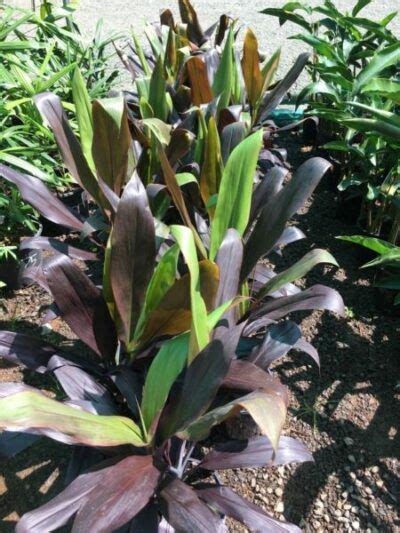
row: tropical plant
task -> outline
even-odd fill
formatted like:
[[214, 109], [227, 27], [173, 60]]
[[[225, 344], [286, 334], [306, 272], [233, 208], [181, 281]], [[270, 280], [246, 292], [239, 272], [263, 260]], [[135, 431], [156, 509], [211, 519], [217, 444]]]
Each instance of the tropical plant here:
[[[362, 268], [370, 268], [375, 267], [382, 270], [382, 273], [375, 282], [375, 286], [379, 288], [396, 291], [400, 291], [400, 276], [398, 270], [400, 266], [400, 248], [387, 241], [369, 236], [356, 235], [354, 236], [342, 236], [338, 238], [344, 241], [360, 245], [369, 250], [378, 254], [378, 257], [365, 264]], [[393, 301], [394, 305], [400, 304], [400, 295], [398, 292]]]
[[[117, 36], [103, 37], [100, 22], [92, 42], [83, 39], [73, 19], [73, 7], [57, 8], [48, 3], [36, 14], [29, 10], [22, 10], [7, 6], [0, 6], [0, 122], [1, 126], [0, 143], [0, 161], [33, 175], [49, 184], [53, 189], [62, 192], [70, 187], [71, 181], [57, 155], [53, 135], [43, 124], [32, 100], [34, 96], [51, 88], [62, 100], [65, 107], [73, 112], [72, 79], [75, 69], [79, 67], [84, 74], [88, 89], [92, 97], [101, 96], [107, 93], [117, 74], [115, 70], [107, 71], [108, 58], [107, 45]], [[0, 214], [4, 219], [3, 227], [7, 233], [14, 226], [19, 227], [24, 226], [32, 232], [38, 229], [37, 215], [31, 208], [22, 203], [15, 189], [2, 186], [0, 193]]]
[[341, 13], [330, 0], [326, 0], [320, 5], [312, 7], [294, 2], [290, 2], [281, 8], [270, 8], [263, 10], [265, 14], [278, 16], [281, 24], [289, 20], [302, 27], [304, 33], [291, 37], [304, 41], [315, 49], [313, 59], [309, 66], [312, 82], [302, 90], [298, 97], [298, 104], [307, 99], [311, 114], [320, 117], [320, 130], [328, 126], [326, 134], [321, 133], [321, 140], [328, 138], [323, 147], [338, 155], [332, 157], [342, 173], [339, 188], [352, 198], [359, 193], [363, 198], [359, 221], [369, 233], [379, 235], [385, 228], [389, 219], [393, 221], [392, 229], [388, 231], [388, 239], [395, 243], [398, 235], [397, 193], [399, 146], [399, 124], [396, 114], [399, 101], [399, 74], [400, 48], [398, 39], [387, 27], [397, 13], [392, 13], [377, 22], [361, 17], [360, 13], [371, 1], [358, 1], [350, 13]]

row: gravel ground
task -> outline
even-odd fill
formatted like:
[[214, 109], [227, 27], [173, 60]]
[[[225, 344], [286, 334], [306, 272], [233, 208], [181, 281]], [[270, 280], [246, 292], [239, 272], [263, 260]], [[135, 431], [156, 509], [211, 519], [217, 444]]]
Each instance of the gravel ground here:
[[[223, 13], [228, 13], [239, 19], [242, 27], [251, 27], [255, 32], [259, 40], [261, 49], [267, 53], [272, 53], [277, 47], [282, 46], [281, 72], [286, 72], [300, 52], [307, 50], [307, 45], [298, 41], [286, 40], [289, 36], [299, 32], [300, 28], [294, 24], [288, 23], [281, 27], [275, 17], [268, 17], [259, 13], [265, 7], [281, 7], [285, 0], [256, 0], [248, 2], [233, 0], [192, 0], [202, 23], [205, 28], [212, 24]], [[177, 0], [79, 0], [77, 12], [77, 20], [83, 31], [84, 35], [92, 35], [99, 17], [104, 19], [104, 27], [106, 31], [116, 31], [128, 34], [132, 25], [136, 32], [142, 32], [145, 24], [158, 20], [160, 9], [168, 7], [178, 14]], [[378, 20], [388, 13], [400, 8], [400, 0], [374, 0], [371, 5], [366, 7], [362, 12], [363, 16]], [[31, 0], [9, 0], [8, 3], [20, 7], [30, 7]], [[333, 0], [334, 4], [341, 10], [349, 9], [349, 0]], [[392, 29], [400, 36], [400, 16], [397, 20], [392, 22]], [[310, 4], [317, 5], [319, 0], [310, 0]]]

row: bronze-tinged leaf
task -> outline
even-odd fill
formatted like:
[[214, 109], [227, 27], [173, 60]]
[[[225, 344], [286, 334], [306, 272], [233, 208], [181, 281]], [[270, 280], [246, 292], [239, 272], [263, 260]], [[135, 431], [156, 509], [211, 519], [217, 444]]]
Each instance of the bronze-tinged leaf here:
[[205, 43], [207, 39], [204, 33], [201, 28], [196, 11], [189, 0], [179, 0], [179, 8], [182, 21], [185, 24], [187, 24], [187, 30], [188, 36], [191, 42], [199, 46]]
[[213, 96], [207, 74], [207, 68], [205, 63], [200, 56], [192, 56], [186, 63], [186, 67], [192, 92], [192, 104], [198, 106], [211, 102], [213, 100]]
[[128, 164], [128, 154], [131, 142], [131, 135], [129, 130], [126, 107], [122, 97], [102, 99], [93, 101], [93, 138], [92, 151], [93, 157], [99, 177], [107, 184], [109, 188], [119, 196], [126, 179]]
[[245, 34], [242, 63], [242, 69], [247, 93], [249, 101], [252, 106], [256, 106], [262, 94], [263, 84], [263, 79], [260, 67], [260, 62], [257, 39], [250, 27]]
[[149, 207], [146, 192], [138, 176], [134, 174], [124, 191], [119, 204], [113, 228], [111, 242], [110, 275], [111, 285], [117, 310], [122, 322], [122, 339], [128, 348], [134, 335], [136, 325], [140, 315], [148, 285], [152, 276], [155, 264], [156, 253], [154, 220]]
[[[156, 336], [169, 335], [176, 335], [190, 329], [191, 323], [190, 279], [189, 274], [186, 274], [176, 282], [166, 294], [157, 309], [153, 311], [149, 317], [146, 327], [141, 339], [142, 343]], [[201, 295], [206, 305], [207, 310], [210, 311], [214, 308], [219, 280], [219, 271], [216, 264], [208, 260], [204, 260], [199, 263], [200, 275], [200, 289]]]

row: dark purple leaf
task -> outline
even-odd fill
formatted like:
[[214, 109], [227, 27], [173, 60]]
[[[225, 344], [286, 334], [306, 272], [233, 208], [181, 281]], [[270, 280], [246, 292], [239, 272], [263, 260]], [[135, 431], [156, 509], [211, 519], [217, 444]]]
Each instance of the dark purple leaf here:
[[71, 258], [85, 261], [94, 260], [98, 260], [98, 256], [94, 253], [76, 248], [64, 242], [59, 241], [53, 238], [49, 238], [40, 236], [38, 237], [30, 237], [23, 239], [20, 245], [20, 250], [31, 249], [53, 251], [69, 256]]
[[249, 359], [251, 362], [264, 369], [267, 370], [274, 361], [287, 354], [289, 350], [293, 348], [298, 340], [301, 338], [301, 330], [293, 321], [284, 321], [283, 323], [270, 326], [267, 331], [262, 344], [258, 350], [253, 351], [253, 352]]
[[268, 201], [271, 206], [273, 200], [281, 189], [283, 184], [283, 181], [288, 172], [288, 170], [282, 167], [275, 166], [268, 172], [257, 186], [253, 192], [249, 228], [257, 217], [260, 211]]
[[44, 268], [46, 279], [57, 306], [63, 318], [77, 336], [98, 354], [108, 359], [113, 360], [116, 352], [117, 342], [115, 327], [101, 293], [88, 277], [68, 257], [55, 255]]
[[230, 155], [236, 146], [238, 146], [245, 138], [247, 133], [247, 129], [245, 123], [241, 122], [237, 122], [228, 125], [223, 129], [221, 137], [221, 146], [222, 158], [225, 165], [228, 160]]
[[153, 273], [155, 262], [156, 253], [154, 220], [148, 204], [146, 192], [138, 176], [135, 174], [125, 188], [120, 201], [114, 224], [112, 235], [112, 244], [110, 266], [110, 273], [111, 283], [116, 305], [123, 324], [123, 341], [128, 345], [132, 339], [145, 297], [147, 287]]
[[[240, 272], [243, 256], [243, 244], [239, 233], [234, 229], [229, 229], [217, 253], [215, 261], [219, 268], [219, 283], [217, 295], [215, 303], [216, 308], [225, 303], [235, 298], [239, 292], [239, 282]], [[229, 326], [233, 326], [235, 322], [235, 309], [232, 308], [222, 317], [228, 321]]]
[[140, 415], [138, 407], [141, 403], [143, 383], [138, 373], [126, 367], [118, 367], [110, 376], [115, 385], [122, 394], [126, 401], [128, 406], [134, 415], [139, 417]]
[[[261, 290], [265, 284], [277, 275], [275, 271], [268, 267], [264, 263], [258, 262], [256, 266], [250, 275], [250, 279], [254, 280], [251, 282], [252, 294], [257, 294], [259, 290]], [[268, 294], [269, 297], [275, 298], [279, 298], [283, 296], [289, 296], [301, 292], [301, 289], [292, 283], [285, 283], [282, 287]]]
[[330, 163], [323, 159], [318, 157], [314, 157], [301, 165], [287, 185], [274, 197], [272, 205], [268, 202], [264, 206], [253, 230], [245, 246], [245, 251], [241, 277], [242, 280], [246, 279], [249, 274], [259, 259], [269, 253], [274, 247], [281, 236], [289, 219], [302, 207], [313, 192], [323, 176], [330, 166]]
[[65, 165], [78, 184], [83, 188], [103, 207], [108, 206], [103, 195], [102, 195], [97, 181], [91, 170], [83, 153], [82, 148], [77, 139], [70, 126], [60, 98], [56, 95], [49, 92], [45, 92], [35, 96], [34, 101], [43, 119], [53, 131], [55, 137]]
[[320, 367], [320, 360], [318, 352], [314, 346], [303, 338], [300, 338], [293, 347], [295, 349], [306, 353], [314, 360], [316, 364]]
[[314, 285], [308, 289], [291, 296], [274, 299], [262, 305], [254, 312], [250, 316], [250, 321], [256, 320], [262, 316], [270, 320], [277, 320], [294, 311], [309, 310], [328, 310], [336, 313], [343, 317], [345, 316], [345, 310], [342, 298], [337, 291], [322, 285]]
[[16, 533], [26, 533], [36, 531], [54, 531], [68, 522], [71, 517], [77, 513], [73, 528], [73, 532], [104, 531], [112, 531], [125, 524], [137, 514], [149, 501], [156, 487], [160, 473], [153, 465], [151, 456], [130, 456], [114, 465], [92, 472], [80, 475], [61, 493], [49, 502], [37, 509], [24, 515], [16, 527]]
[[26, 174], [22, 174], [0, 163], [0, 175], [10, 182], [17, 186], [22, 198], [31, 205], [44, 217], [54, 223], [79, 231], [83, 229], [83, 223], [71, 213], [57, 197], [50, 192], [41, 180], [32, 176]]
[[310, 53], [301, 53], [298, 57], [292, 67], [278, 85], [271, 91], [266, 94], [260, 107], [258, 113], [259, 121], [263, 122], [267, 120], [272, 111], [279, 105], [291, 87], [295, 82], [303, 70], [310, 56]]
[[28, 368], [36, 371], [40, 373], [45, 373], [49, 359], [56, 353], [56, 349], [52, 346], [39, 339], [23, 334], [6, 331], [0, 331], [0, 357], [15, 364], [22, 365]]
[[[129, 523], [115, 531], [115, 533], [160, 533], [159, 524], [160, 521], [158, 509], [156, 503], [150, 502], [147, 506], [142, 509]], [[174, 533], [172, 527], [169, 533]]]
[[[160, 422], [162, 436], [167, 438], [173, 435], [205, 412], [214, 399], [228, 371], [236, 350], [243, 327], [243, 325], [226, 329], [219, 338], [209, 343], [203, 351], [199, 353], [187, 369], [182, 389], [172, 400]], [[203, 384], [200, 388], [199, 383]]]
[[218, 516], [210, 510], [208, 506], [203, 503], [193, 489], [178, 479], [176, 479], [170, 483], [161, 491], [162, 504], [163, 513], [170, 525], [174, 527], [177, 532], [218, 533], [219, 523], [220, 521]]
[[298, 227], [294, 226], [288, 226], [284, 231], [281, 236], [277, 241], [274, 248], [275, 252], [281, 255], [281, 249], [290, 244], [299, 240], [306, 238], [306, 236], [303, 231], [301, 231]]
[[228, 487], [220, 486], [219, 487], [203, 489], [196, 491], [200, 498], [213, 508], [219, 512], [225, 514], [247, 526], [252, 531], [260, 532], [283, 533], [287, 532], [296, 533], [301, 531], [297, 526], [281, 521], [276, 520], [263, 511], [262, 509], [238, 495]]
[[302, 442], [290, 437], [282, 436], [280, 437], [278, 449], [274, 455], [274, 450], [270, 441], [265, 435], [247, 440], [226, 442], [217, 445], [206, 456], [200, 464], [201, 467], [208, 470], [219, 470], [237, 468], [249, 468], [284, 465], [295, 462], [302, 463], [302, 462], [313, 461], [312, 455], [307, 448]]
[[106, 415], [116, 414], [116, 407], [111, 396], [105, 387], [100, 384], [89, 374], [77, 365], [55, 354], [50, 360], [48, 364], [48, 371], [54, 373], [59, 383], [70, 400], [82, 400], [90, 402], [97, 414]]
[[288, 398], [287, 387], [282, 385], [279, 379], [266, 372], [261, 368], [248, 361], [238, 360], [233, 360], [229, 371], [222, 384], [222, 387], [232, 389], [244, 391], [253, 391], [259, 389], [267, 389], [273, 392], [282, 398], [287, 406], [288, 402]]

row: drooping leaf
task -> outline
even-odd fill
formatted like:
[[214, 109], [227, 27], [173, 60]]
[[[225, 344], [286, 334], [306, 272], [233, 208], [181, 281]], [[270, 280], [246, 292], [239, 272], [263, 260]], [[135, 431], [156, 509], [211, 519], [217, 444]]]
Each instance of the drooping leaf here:
[[83, 230], [83, 224], [77, 217], [73, 215], [57, 197], [51, 193], [40, 179], [24, 174], [22, 174], [0, 163], [0, 175], [8, 181], [16, 185], [23, 199], [30, 204], [41, 214], [47, 219], [57, 224], [79, 231]]
[[[223, 388], [230, 389], [237, 391], [251, 392], [258, 389], [273, 388], [276, 392], [280, 394], [285, 403], [287, 403], [287, 395], [286, 390], [275, 377], [273, 377], [268, 373], [258, 366], [247, 360], [235, 359], [232, 362], [228, 372], [225, 377], [222, 386]], [[241, 337], [237, 352], [243, 345], [244, 338]], [[248, 353], [244, 356], [247, 357]]]
[[242, 66], [243, 75], [248, 98], [250, 105], [255, 106], [262, 94], [263, 84], [263, 80], [260, 67], [260, 62], [257, 39], [252, 30], [248, 28], [245, 35], [243, 51]]
[[10, 362], [18, 365], [22, 365], [43, 374], [46, 370], [49, 359], [57, 352], [56, 348], [39, 339], [25, 334], [8, 331], [0, 331], [0, 357]]
[[196, 491], [200, 497], [202, 499], [219, 512], [231, 517], [247, 526], [252, 531], [267, 531], [273, 533], [300, 533], [300, 528], [286, 522], [274, 519], [259, 507], [238, 495], [230, 488], [223, 486], [218, 487], [203, 489]]
[[128, 154], [131, 142], [131, 135], [129, 130], [126, 107], [123, 97], [114, 97], [93, 101], [93, 133], [92, 154], [98, 175], [107, 185], [107, 186], [119, 196], [127, 177], [128, 159]]
[[53, 296], [58, 309], [61, 315], [76, 335], [99, 355], [110, 360], [114, 359], [117, 343], [115, 328], [106, 304], [99, 290], [85, 274], [67, 256], [57, 255], [50, 259], [43, 269], [48, 286]]
[[146, 192], [138, 176], [135, 173], [125, 188], [119, 204], [113, 227], [111, 246], [110, 269], [111, 284], [116, 306], [123, 325], [123, 339], [128, 348], [132, 340], [145, 298], [147, 288], [153, 273], [156, 254], [154, 221], [148, 203]]
[[34, 250], [32, 249], [51, 251], [63, 254], [73, 259], [76, 259], [84, 261], [94, 261], [98, 259], [98, 256], [94, 253], [79, 249], [70, 245], [65, 242], [60, 241], [54, 238], [41, 237], [28, 237], [22, 240], [19, 250]]
[[359, 235], [354, 236], [341, 236], [336, 238], [341, 240], [353, 243], [358, 244], [371, 250], [381, 255], [385, 254], [391, 251], [397, 247], [393, 244], [378, 238]]
[[253, 468], [258, 467], [283, 465], [295, 462], [301, 462], [313, 461], [312, 455], [307, 448], [301, 441], [285, 436], [280, 437], [278, 449], [275, 452], [268, 438], [263, 436], [254, 438], [247, 440], [218, 443], [206, 456], [201, 463], [201, 467], [210, 470], [219, 470], [235, 468]]
[[251, 393], [249, 395], [236, 399], [225, 405], [218, 407], [199, 418], [177, 435], [191, 440], [198, 441], [207, 437], [212, 427], [237, 414], [243, 409], [247, 411], [259, 427], [263, 434], [267, 436], [275, 449], [277, 449], [280, 436], [285, 419], [286, 413], [286, 406], [284, 400], [275, 391], [266, 387], [262, 390]]
[[316, 249], [309, 252], [293, 265], [284, 271], [278, 274], [268, 281], [257, 293], [257, 298], [262, 298], [271, 293], [279, 289], [286, 284], [302, 278], [315, 266], [322, 263], [328, 263], [337, 266], [339, 266], [334, 257], [330, 253], [325, 250], [320, 249]]
[[16, 527], [18, 533], [29, 531], [52, 531], [66, 524], [72, 516], [78, 513], [73, 527], [73, 531], [87, 531], [95, 529], [96, 531], [115, 530], [133, 518], [149, 501], [156, 487], [160, 473], [153, 465], [151, 456], [130, 456], [117, 463], [80, 475], [63, 491], [57, 496], [39, 508], [24, 515]]
[[[117, 446], [125, 444], [140, 446], [144, 445], [139, 427], [126, 417], [96, 415], [74, 408], [51, 399], [32, 389], [20, 392], [12, 393], [0, 399], [0, 428], [9, 431], [22, 431], [33, 434], [43, 435], [68, 444], [79, 444], [93, 446]], [[3, 393], [9, 384], [0, 384], [0, 389]]]
[[282, 234], [289, 219], [301, 208], [312, 193], [324, 175], [330, 167], [330, 163], [321, 158], [316, 157], [307, 161], [298, 168], [291, 180], [273, 199], [271, 205], [268, 201], [264, 206], [253, 230], [245, 246], [245, 251], [241, 279], [244, 281], [259, 259], [270, 252]]
[[297, 342], [301, 337], [301, 329], [293, 322], [289, 321], [285, 321], [280, 324], [271, 325], [268, 329], [262, 343], [258, 349], [254, 350], [249, 358], [250, 361], [263, 369], [267, 370], [274, 361], [287, 354], [288, 351], [295, 346]]
[[222, 176], [214, 218], [212, 223], [211, 236], [210, 258], [214, 259], [228, 229], [236, 229], [241, 237], [247, 226], [249, 220], [251, 205], [251, 199], [254, 175], [256, 168], [262, 141], [262, 129], [255, 133], [240, 143], [233, 151], [227, 163]]

